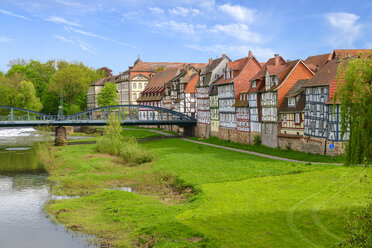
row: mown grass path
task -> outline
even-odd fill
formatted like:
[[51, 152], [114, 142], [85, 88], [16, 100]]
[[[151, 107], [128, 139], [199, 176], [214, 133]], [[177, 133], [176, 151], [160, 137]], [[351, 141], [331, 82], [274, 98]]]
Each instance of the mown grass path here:
[[[119, 247], [331, 247], [346, 237], [345, 225], [350, 211], [364, 207], [367, 203], [367, 197], [371, 190], [371, 185], [365, 179], [372, 176], [372, 168], [348, 168], [336, 165], [323, 165], [298, 163], [273, 159], [192, 142], [176, 138], [145, 142], [140, 144], [156, 154], [156, 161], [138, 166], [121, 165], [114, 157], [104, 156], [96, 152], [93, 145], [63, 147], [57, 154], [57, 169], [50, 175], [50, 180], [58, 182], [53, 189], [55, 193], [87, 196], [68, 200], [54, 200], [45, 208], [60, 221], [72, 229], [96, 235]], [[131, 186], [136, 193], [118, 191], [114, 187]], [[191, 186], [195, 193], [186, 198], [181, 197]]]

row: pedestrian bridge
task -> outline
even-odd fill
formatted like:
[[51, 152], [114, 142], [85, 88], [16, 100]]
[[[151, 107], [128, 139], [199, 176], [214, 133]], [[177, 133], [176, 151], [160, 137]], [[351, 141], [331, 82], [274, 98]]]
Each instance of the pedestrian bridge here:
[[106, 125], [109, 115], [113, 113], [117, 115], [121, 124], [124, 125], [176, 125], [184, 127], [196, 126], [196, 119], [181, 113], [159, 107], [136, 105], [113, 105], [115, 106], [110, 106], [91, 109], [72, 115], [64, 116], [66, 115], [49, 115], [26, 109], [8, 106], [0, 106], [0, 127], [15, 127], [38, 126], [102, 126]]

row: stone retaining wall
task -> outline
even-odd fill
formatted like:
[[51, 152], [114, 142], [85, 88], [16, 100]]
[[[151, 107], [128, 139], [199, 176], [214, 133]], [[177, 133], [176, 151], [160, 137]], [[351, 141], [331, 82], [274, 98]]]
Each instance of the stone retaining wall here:
[[195, 133], [196, 137], [205, 138], [209, 138], [210, 136], [210, 131], [211, 129], [210, 124], [206, 124], [200, 123], [198, 121]]

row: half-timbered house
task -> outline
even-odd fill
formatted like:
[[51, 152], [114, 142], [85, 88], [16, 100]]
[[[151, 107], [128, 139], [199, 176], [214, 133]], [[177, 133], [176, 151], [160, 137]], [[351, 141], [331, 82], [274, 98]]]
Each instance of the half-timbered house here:
[[212, 89], [214, 82], [218, 80], [220, 76], [224, 74], [224, 70], [226, 65], [230, 60], [224, 53], [220, 58], [214, 60], [210, 59], [208, 65], [204, 68], [200, 70], [199, 77], [196, 88], [197, 110], [197, 130], [196, 134], [200, 137], [210, 137], [210, 125], [211, 121], [210, 104], [210, 100], [209, 95]]
[[[251, 51], [249, 51], [248, 56], [244, 58], [227, 63], [223, 76], [223, 77], [214, 84], [217, 86], [218, 92], [220, 122], [219, 137], [225, 139], [237, 141], [239, 134], [235, 134], [237, 126], [235, 103], [240, 96], [240, 92], [250, 87], [250, 80], [262, 67], [253, 55]], [[246, 134], [243, 139], [247, 140], [243, 142], [248, 142], [249, 138]], [[249, 114], [244, 116], [249, 120]], [[248, 108], [243, 111], [248, 113]], [[242, 136], [238, 138], [244, 137]]]
[[210, 106], [211, 124], [211, 136], [218, 136], [219, 127], [220, 123], [219, 118], [219, 111], [218, 92], [217, 87], [213, 84], [212, 90], [211, 91], [209, 95], [210, 99]]
[[278, 125], [279, 121], [278, 116], [278, 111], [287, 93], [295, 84], [298, 80], [311, 78], [314, 74], [312, 70], [306, 66], [306, 64], [301, 60], [290, 61], [282, 63], [278, 54], [276, 54], [274, 60], [274, 65], [267, 64], [264, 76], [265, 78], [265, 87], [262, 92], [261, 97], [262, 122], [261, 133], [261, 139], [263, 144], [270, 147], [278, 147]]
[[[141, 94], [141, 95], [137, 100], [138, 104], [141, 105], [151, 106], [158, 107], [164, 107], [162, 104], [162, 99], [164, 95], [165, 88], [165, 84], [167, 83], [179, 74], [180, 70], [179, 68], [172, 68], [157, 72], [150, 80], [145, 90]], [[145, 108], [139, 108], [139, 118], [142, 120], [146, 120], [149, 118], [157, 120], [158, 118], [158, 111], [150, 111]]]
[[278, 141], [279, 147], [283, 148], [289, 148], [297, 150], [301, 150], [302, 142], [301, 140], [303, 136], [304, 130], [304, 113], [306, 98], [305, 88], [301, 87], [307, 82], [307, 78], [303, 80], [299, 80], [289, 91], [286, 95], [279, 110], [279, 123], [280, 121], [279, 130]]

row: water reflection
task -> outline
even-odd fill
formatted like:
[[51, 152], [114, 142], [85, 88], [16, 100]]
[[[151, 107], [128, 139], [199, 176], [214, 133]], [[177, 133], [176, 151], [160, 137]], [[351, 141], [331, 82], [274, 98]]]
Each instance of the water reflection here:
[[72, 233], [67, 233], [61, 225], [55, 225], [48, 219], [43, 211], [44, 204], [52, 198], [49, 192], [49, 186], [47, 180], [47, 175], [37, 161], [34, 149], [5, 149], [11, 147], [20, 147], [25, 148], [39, 138], [32, 129], [22, 129], [18, 130], [12, 129], [0, 129], [0, 247], [9, 248], [64, 248], [69, 247], [73, 248], [90, 247], [82, 237], [78, 236], [73, 237]]

